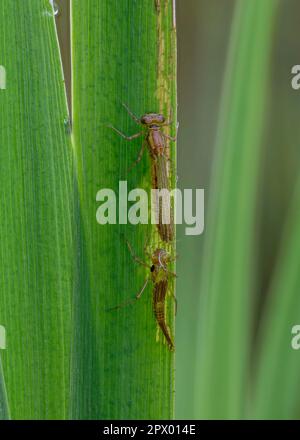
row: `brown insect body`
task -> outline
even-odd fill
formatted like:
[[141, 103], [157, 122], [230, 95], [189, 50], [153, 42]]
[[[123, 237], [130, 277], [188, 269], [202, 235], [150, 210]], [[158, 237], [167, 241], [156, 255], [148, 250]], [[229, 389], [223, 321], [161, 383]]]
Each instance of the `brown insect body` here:
[[[154, 114], [145, 114], [141, 119], [142, 124], [146, 125], [148, 132], [146, 138], [151, 159], [152, 164], [151, 168], [152, 178], [152, 188], [157, 190], [170, 189], [168, 173], [168, 160], [166, 156], [167, 149], [166, 142], [166, 138], [161, 129], [165, 122], [165, 119], [163, 115], [152, 113]], [[172, 241], [174, 237], [174, 221], [173, 210], [170, 199], [168, 199], [168, 206], [159, 206], [160, 202], [158, 199], [156, 203], [158, 207], [158, 222], [157, 227], [162, 240], [168, 242]], [[164, 208], [169, 215], [169, 222], [163, 222], [163, 210]]]
[[165, 140], [160, 130], [160, 126], [151, 126], [153, 127], [148, 127], [148, 132], [147, 139], [146, 137], [149, 147], [150, 153], [154, 159], [157, 155], [164, 155], [166, 147], [165, 142]]
[[165, 337], [168, 344], [170, 350], [174, 350], [174, 345], [170, 333], [169, 329], [166, 322], [165, 309], [165, 301], [168, 290], [169, 281], [170, 273], [167, 269], [168, 259], [168, 254], [162, 249], [157, 249], [152, 256], [152, 264], [151, 268], [153, 287], [153, 309], [155, 318]]
[[[177, 139], [166, 135], [162, 132], [162, 127], [165, 126], [171, 125], [171, 122], [166, 122], [165, 118], [162, 114], [154, 113], [150, 113], [144, 114], [141, 118], [137, 118], [125, 105], [125, 107], [133, 119], [139, 124], [147, 128], [145, 140], [146, 140], [151, 160], [152, 188], [156, 190], [170, 190], [168, 171], [168, 163], [166, 139], [174, 141]], [[157, 227], [162, 241], [169, 242], [174, 239], [174, 220], [173, 209], [170, 197], [167, 197], [167, 206], [160, 205], [162, 204], [164, 199], [162, 195], [156, 203], [158, 216], [158, 222]], [[128, 140], [132, 140], [144, 134], [144, 131], [131, 136], [127, 136], [112, 126], [109, 126], [124, 138]], [[144, 150], [144, 143], [143, 145], [135, 164], [141, 160]], [[164, 221], [164, 212], [166, 215], [166, 221]]]
[[162, 281], [154, 286], [153, 293], [153, 305], [154, 315], [156, 319], [157, 323], [161, 329], [164, 335], [169, 346], [170, 350], [174, 350], [174, 345], [170, 333], [168, 326], [167, 328], [165, 313], [165, 300], [168, 287], [168, 281]]
[[[156, 205], [158, 210], [158, 221], [157, 226], [161, 239], [165, 242], [169, 242], [173, 241], [174, 237], [174, 220], [172, 203], [171, 199], [168, 195], [164, 206], [164, 199], [162, 198], [160, 199], [157, 197]], [[163, 155], [157, 155], [152, 162], [151, 173], [152, 171], [152, 186], [154, 189], [161, 190], [165, 189], [169, 190], [169, 183], [167, 173], [167, 158]], [[164, 213], [164, 209], [169, 216], [168, 222], [165, 222], [163, 217]]]
[[[163, 249], [156, 249], [153, 254], [145, 253], [151, 258], [152, 264], [151, 266], [135, 255], [128, 241], [127, 244], [128, 248], [134, 260], [139, 264], [150, 270], [151, 275], [147, 277], [142, 287], [136, 295], [134, 299], [129, 299], [115, 307], [111, 310], [120, 308], [132, 303], [141, 298], [150, 280], [153, 284], [153, 293], [152, 298], [154, 315], [157, 323], [164, 335], [170, 350], [174, 351], [174, 345], [166, 320], [165, 302], [168, 291], [170, 277], [176, 277], [175, 273], [171, 272], [168, 268], [169, 263], [177, 258], [176, 257], [172, 257]], [[173, 296], [177, 307], [177, 303], [174, 293]]]

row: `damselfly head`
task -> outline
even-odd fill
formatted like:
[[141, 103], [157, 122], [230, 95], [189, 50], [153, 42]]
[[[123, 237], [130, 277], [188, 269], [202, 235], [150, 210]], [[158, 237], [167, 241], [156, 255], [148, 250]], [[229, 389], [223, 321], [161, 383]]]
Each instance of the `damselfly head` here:
[[152, 255], [152, 261], [153, 265], [164, 268], [165, 269], [169, 261], [169, 254], [163, 249], [156, 249]]
[[143, 115], [140, 120], [141, 120], [141, 123], [148, 126], [157, 125], [161, 125], [165, 123], [165, 117], [161, 114], [152, 113], [148, 113], [148, 114]]

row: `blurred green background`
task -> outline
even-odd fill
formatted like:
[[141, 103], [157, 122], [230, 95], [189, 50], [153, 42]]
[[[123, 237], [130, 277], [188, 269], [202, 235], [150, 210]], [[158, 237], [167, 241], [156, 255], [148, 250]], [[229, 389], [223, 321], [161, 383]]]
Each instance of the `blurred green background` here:
[[[249, 382], [257, 359], [258, 329], [265, 317], [266, 297], [274, 292], [269, 292], [280, 251], [281, 236], [299, 173], [299, 141], [300, 131], [299, 116], [300, 94], [291, 88], [291, 67], [299, 63], [300, 45], [300, 29], [299, 24], [300, 4], [299, 0], [281, 0], [278, 4], [271, 36], [271, 48], [268, 61], [266, 105], [263, 115], [263, 125], [258, 188], [257, 189], [255, 234], [256, 246], [255, 269], [252, 274], [256, 286], [251, 292], [253, 303], [251, 330], [250, 365]], [[217, 127], [220, 116], [220, 108], [234, 12], [238, 2], [231, 0], [177, 0], [178, 33], [178, 66], [179, 122], [178, 163], [179, 187], [184, 188], [206, 188], [206, 215], [211, 191], [211, 171], [213, 166]], [[209, 225], [206, 224], [205, 234], [198, 238], [184, 236], [183, 227], [178, 227], [178, 288], [177, 293], [179, 304], [176, 325], [176, 387], [176, 418], [188, 418], [201, 416], [195, 407], [195, 394], [202, 391], [195, 385], [200, 371], [196, 354], [199, 347], [198, 339], [200, 296], [206, 293], [201, 291], [202, 265], [204, 258], [203, 247]], [[270, 390], [262, 397], [268, 409], [261, 417], [275, 417], [271, 407], [276, 407], [281, 397]], [[286, 315], [285, 324], [286, 333], [282, 346], [282, 358], [287, 350], [291, 353], [290, 342], [291, 323]], [[299, 402], [294, 401], [289, 416], [280, 407], [276, 413], [276, 417], [299, 417], [300, 409]], [[278, 383], [284, 381], [284, 374], [292, 370], [283, 370], [276, 378]], [[299, 390], [299, 381], [295, 375], [293, 387]], [[300, 353], [295, 352], [295, 366], [299, 364]], [[275, 357], [269, 368], [274, 368], [279, 359]], [[243, 0], [241, 5], [246, 7], [253, 0]], [[296, 293], [300, 283], [292, 285]], [[282, 298], [287, 293], [283, 290], [278, 293]], [[245, 80], [245, 94], [247, 87], [247, 74]], [[259, 416], [254, 408], [252, 415]], [[213, 397], [217, 403], [219, 395]], [[228, 259], [232, 255], [229, 248]], [[285, 401], [290, 402], [288, 394]], [[230, 346], [231, 340], [225, 342]], [[255, 36], [255, 25], [252, 31]]]
[[[178, 150], [178, 187], [182, 189], [187, 188], [205, 188], [205, 209], [209, 195], [209, 183], [222, 85], [230, 27], [234, 4], [233, 0], [224, 1], [220, 0], [178, 0], [177, 5], [178, 47], [178, 117], [179, 123]], [[200, 290], [199, 289], [201, 261], [201, 256], [205, 232], [200, 236], [185, 236], [184, 231], [184, 226], [177, 226], [178, 250], [179, 257], [177, 265], [178, 280], [177, 284], [178, 310], [176, 322], [176, 417], [190, 419], [194, 413], [194, 403], [195, 377], [197, 373], [195, 354]]]
[[[299, 271], [300, 246], [297, 240], [300, 221], [298, 197], [299, 165], [300, 126], [299, 121], [300, 93], [291, 88], [291, 67], [300, 62], [300, 0], [177, 0], [179, 133], [178, 144], [178, 188], [205, 188], [206, 224], [204, 235], [198, 237], [186, 236], [183, 227], [178, 227], [178, 310], [176, 322], [176, 419], [204, 418], [300, 418], [299, 378], [300, 353], [291, 350], [291, 326], [300, 322], [299, 293], [300, 284]], [[61, 37], [68, 46], [68, 25], [62, 12], [58, 18]], [[229, 221], [232, 216], [232, 231], [224, 231], [224, 221]], [[68, 83], [70, 65], [67, 59], [66, 76]], [[221, 316], [222, 323], [213, 319]]]

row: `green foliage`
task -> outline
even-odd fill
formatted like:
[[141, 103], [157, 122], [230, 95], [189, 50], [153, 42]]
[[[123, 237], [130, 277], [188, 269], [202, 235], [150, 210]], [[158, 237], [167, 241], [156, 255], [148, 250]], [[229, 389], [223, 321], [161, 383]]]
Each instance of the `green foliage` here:
[[[129, 135], [140, 131], [140, 127], [135, 124], [122, 106], [124, 102], [139, 116], [148, 111], [162, 111], [166, 113], [176, 101], [174, 62], [175, 55], [174, 36], [172, 28], [172, 2], [167, 0], [160, 2], [159, 14], [154, 2], [147, 0], [136, 2], [126, 0], [108, 1], [87, 0], [84, 4], [84, 14], [81, 0], [73, 0], [72, 5], [73, 102], [73, 130], [79, 198], [77, 232], [78, 259], [73, 328], [71, 418], [171, 418], [173, 414], [173, 358], [157, 329], [152, 310], [151, 287], [147, 288], [139, 302], [115, 311], [106, 310], [129, 298], [133, 298], [141, 287], [148, 273], [132, 260], [125, 243], [128, 238], [135, 252], [144, 259], [143, 247], [149, 233], [157, 240], [156, 230], [145, 226], [119, 225], [98, 225], [95, 216], [97, 208], [96, 195], [101, 188], [111, 188], [119, 195], [119, 180], [128, 180], [128, 191], [137, 187], [149, 190], [151, 182], [149, 157], [145, 157], [129, 174], [128, 169], [136, 159], [141, 146], [141, 138], [129, 143], [106, 126], [111, 123]], [[174, 312], [170, 310], [169, 317], [171, 327]]]
[[299, 232], [300, 210], [299, 200], [300, 192], [299, 183], [289, 213], [282, 240], [281, 251], [276, 265], [276, 269], [265, 308], [265, 314], [261, 326], [259, 336], [259, 354], [255, 371], [255, 382], [253, 388], [253, 400], [250, 414], [251, 418], [268, 419], [298, 419], [300, 411], [299, 385], [300, 381], [299, 377], [300, 359], [299, 352], [292, 349], [291, 344], [292, 336], [291, 331], [294, 325], [299, 323], [300, 298], [299, 291], [300, 286], [299, 269], [300, 247], [300, 236]]
[[9, 408], [8, 406], [6, 389], [4, 379], [1, 358], [0, 359], [0, 420], [6, 420], [10, 418], [9, 412]]
[[0, 257], [1, 274], [0, 281], [0, 322], [7, 330], [7, 348], [1, 352], [3, 369], [11, 415], [13, 419], [53, 419], [66, 417], [68, 410], [71, 299], [74, 255], [72, 240], [72, 211], [73, 199], [71, 146], [64, 124], [67, 112], [63, 80], [56, 38], [54, 19], [47, 0], [16, 1], [4, 0], [0, 4], [1, 64], [5, 67], [7, 75], [6, 90], [0, 90], [0, 184], [1, 188], [0, 199], [1, 212], [0, 225], [1, 244]]
[[240, 418], [245, 416], [246, 397], [250, 368], [252, 305], [251, 296], [254, 288], [256, 199], [262, 147], [262, 132], [267, 86], [268, 70], [274, 20], [278, 2], [273, 0], [247, 2], [240, 0], [236, 4], [229, 46], [216, 146], [216, 153], [211, 190], [211, 199], [206, 229], [205, 246], [203, 257], [201, 290], [202, 298], [199, 314], [199, 334], [196, 369], [197, 379], [195, 414], [196, 418]]
[[[176, 104], [175, 32], [172, 27], [172, 2], [168, 0], [155, 2], [123, 0], [115, 1], [72, 1], [73, 101], [73, 152], [67, 123], [68, 115], [53, 12], [48, 1], [33, 0], [29, 2], [4, 0], [0, 4], [1, 61], [7, 72], [7, 90], [1, 91], [0, 110], [0, 180], [1, 188], [0, 203], [4, 213], [0, 221], [1, 246], [0, 323], [6, 327], [8, 344], [2, 355], [4, 376], [0, 381], [0, 417], [8, 418], [5, 384], [12, 418], [24, 419], [87, 418], [168, 418], [173, 416], [173, 358], [157, 329], [151, 308], [151, 289], [147, 290], [139, 304], [113, 313], [106, 310], [138, 291], [146, 273], [133, 262], [125, 246], [125, 235], [140, 254], [149, 228], [111, 225], [101, 226], [96, 222], [96, 193], [102, 188], [118, 189], [118, 181], [128, 177], [129, 189], [138, 186], [150, 190], [149, 158], [145, 157], [142, 163], [127, 177], [126, 170], [139, 153], [140, 141], [127, 145], [106, 127], [110, 122], [126, 131], [138, 130], [120, 104], [126, 101], [138, 115], [147, 111], [169, 112], [171, 106]], [[169, 307], [168, 318], [173, 329], [173, 308]], [[158, 243], [157, 233], [153, 226], [152, 235]]]

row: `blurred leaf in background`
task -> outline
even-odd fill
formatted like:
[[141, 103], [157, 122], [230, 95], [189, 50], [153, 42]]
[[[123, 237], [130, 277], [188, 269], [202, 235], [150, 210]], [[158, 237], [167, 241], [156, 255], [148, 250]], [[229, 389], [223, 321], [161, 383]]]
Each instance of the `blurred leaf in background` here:
[[299, 254], [300, 250], [299, 237], [299, 217], [300, 195], [299, 186], [300, 144], [299, 106], [300, 94], [291, 88], [291, 67], [300, 62], [300, 30], [298, 20], [300, 5], [297, 0], [280, 1], [280, 12], [275, 34], [271, 69], [271, 95], [266, 120], [265, 149], [260, 190], [259, 220], [260, 244], [259, 265], [261, 282], [258, 299], [256, 321], [260, 324], [255, 333], [255, 356], [253, 362], [253, 384], [251, 388], [252, 402], [249, 413], [250, 418], [298, 419], [300, 414], [299, 407], [299, 366], [300, 358], [299, 351], [291, 349], [292, 327], [300, 323], [299, 290]]
[[[224, 73], [224, 69], [234, 0], [177, 0], [178, 31], [178, 119], [180, 124], [178, 142], [178, 187], [182, 189], [187, 188], [205, 188], [205, 204], [206, 208], [210, 192], [210, 173], [219, 111], [220, 97]], [[191, 419], [194, 409], [194, 399], [196, 367], [196, 339], [199, 317], [199, 267], [206, 230], [202, 236], [185, 236], [184, 226], [177, 225], [177, 231], [178, 241], [177, 248], [179, 256], [177, 266], [178, 279], [177, 286], [178, 310], [176, 318], [176, 417], [180, 419]]]
[[[297, 0], [279, 1], [279, 7], [268, 55], [268, 80], [264, 89], [266, 96], [264, 109], [261, 147], [257, 180], [258, 189], [254, 209], [254, 237], [257, 244], [256, 263], [253, 269], [253, 313], [250, 321], [252, 326], [249, 366], [248, 381], [254, 378], [254, 371], [259, 360], [259, 383], [256, 387], [256, 397], [249, 414], [256, 417], [296, 417], [295, 407], [297, 400], [297, 352], [293, 352], [290, 347], [291, 323], [296, 320], [298, 307], [296, 297], [297, 286], [293, 269], [297, 253], [296, 227], [297, 217], [297, 192], [294, 198], [294, 208], [289, 208], [299, 172], [299, 149], [300, 127], [298, 122], [299, 96], [291, 87], [291, 67], [299, 62], [299, 28], [297, 19], [300, 6]], [[209, 171], [211, 167], [216, 119], [219, 115], [218, 104], [219, 90], [214, 83], [210, 87], [205, 70], [212, 68], [211, 78], [219, 74], [219, 82], [223, 76], [225, 51], [224, 45], [229, 34], [230, 12], [229, 2], [216, 1], [212, 2], [205, 1], [201, 2], [191, 0], [185, 3], [178, 1], [179, 32], [179, 79], [197, 76], [194, 81], [179, 81], [179, 110], [181, 125], [179, 147], [179, 170], [180, 180], [203, 179], [206, 190], [206, 207], [214, 182], [207, 184]], [[178, 284], [179, 310], [177, 322], [177, 337], [179, 348], [177, 352], [177, 417], [189, 417], [198, 408], [193, 406], [192, 397], [197, 373], [194, 361], [187, 364], [186, 359], [194, 359], [194, 329], [200, 319], [194, 305], [199, 300], [195, 286], [199, 281], [198, 273], [199, 267], [193, 263], [202, 253], [202, 236], [198, 241], [184, 238], [181, 230], [181, 241], [178, 245], [180, 256], [178, 271], [180, 276]], [[200, 139], [206, 128], [212, 133], [206, 142], [195, 142], [187, 155], [187, 149], [192, 139]], [[220, 391], [211, 396], [212, 412], [217, 411]], [[201, 115], [209, 120], [200, 128], [193, 121]], [[214, 111], [205, 111], [205, 107], [214, 102], [213, 96], [217, 96]], [[248, 74], [241, 100], [246, 104]], [[235, 382], [234, 373], [231, 368], [224, 377]], [[282, 244], [281, 235], [288, 212], [290, 212]], [[208, 57], [194, 55], [203, 47], [203, 53], [209, 53]], [[249, 397], [245, 393], [243, 406], [248, 407]], [[205, 20], [214, 3], [215, 13]], [[216, 51], [211, 50], [211, 41], [216, 41]], [[219, 25], [215, 25], [218, 11], [221, 15]], [[195, 104], [204, 107], [204, 111], [195, 110]], [[257, 328], [260, 321], [262, 330], [258, 335]], [[258, 359], [256, 351], [258, 341], [260, 349]], [[241, 39], [247, 29], [243, 29], [239, 35]], [[202, 38], [197, 37], [201, 31], [205, 32]], [[277, 262], [279, 245], [282, 249]], [[201, 94], [193, 91], [203, 88]], [[269, 370], [274, 372], [266, 378]], [[207, 222], [204, 237], [209, 227]], [[220, 67], [212, 69], [214, 63]], [[219, 26], [226, 22], [228, 27]], [[276, 387], [276, 380], [282, 383]], [[258, 78], [258, 86], [263, 86]], [[256, 57], [252, 64], [257, 64]], [[189, 156], [194, 160], [188, 161]]]
[[275, 267], [276, 271], [271, 282], [270, 290], [263, 313], [258, 337], [259, 349], [256, 357], [253, 377], [254, 383], [251, 389], [251, 403], [249, 417], [261, 419], [298, 419], [300, 415], [300, 399], [299, 395], [300, 377], [300, 352], [292, 348], [292, 328], [300, 323], [300, 297], [299, 293], [300, 285], [300, 273], [299, 269], [300, 253], [300, 236], [299, 232], [300, 216], [300, 185], [298, 185], [285, 227], [280, 254]]
[[206, 229], [205, 246], [201, 271], [201, 290], [202, 298], [199, 309], [198, 328], [200, 336], [197, 342], [195, 412], [196, 418], [242, 418], [245, 412], [247, 384], [250, 367], [251, 340], [250, 333], [253, 305], [251, 299], [255, 288], [256, 272], [255, 258], [256, 248], [255, 226], [258, 182], [262, 150], [262, 137], [268, 87], [269, 64], [278, 2], [273, 0], [255, 0], [250, 2], [239, 1], [235, 3], [221, 102], [211, 185], [211, 195]]

